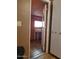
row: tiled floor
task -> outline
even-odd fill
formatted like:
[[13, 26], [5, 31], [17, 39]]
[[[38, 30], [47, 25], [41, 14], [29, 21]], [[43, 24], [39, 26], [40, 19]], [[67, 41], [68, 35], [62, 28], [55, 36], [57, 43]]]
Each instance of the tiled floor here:
[[43, 52], [39, 49], [36, 49], [38, 50], [34, 50], [36, 51], [32, 53], [32, 58], [30, 59], [57, 59], [49, 54], [47, 54]]
[[38, 41], [32, 41], [31, 44], [31, 59], [57, 59], [49, 54], [44, 53], [42, 50], [41, 41], [37, 40]]
[[41, 43], [41, 41], [39, 40], [34, 40], [36, 41], [31, 41], [31, 59], [34, 59], [38, 57], [43, 54]]
[[31, 54], [31, 59], [35, 59], [40, 56], [44, 54], [41, 49], [37, 49], [32, 53]]

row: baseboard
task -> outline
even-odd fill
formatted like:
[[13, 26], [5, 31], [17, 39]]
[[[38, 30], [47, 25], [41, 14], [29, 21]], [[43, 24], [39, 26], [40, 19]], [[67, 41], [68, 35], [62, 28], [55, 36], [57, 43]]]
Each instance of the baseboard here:
[[49, 54], [53, 56], [58, 59], [62, 59], [53, 54], [49, 52]]

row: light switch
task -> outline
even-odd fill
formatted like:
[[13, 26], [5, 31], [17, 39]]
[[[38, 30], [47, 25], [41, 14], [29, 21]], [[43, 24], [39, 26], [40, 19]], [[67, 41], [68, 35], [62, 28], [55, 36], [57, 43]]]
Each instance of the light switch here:
[[22, 21], [17, 21], [17, 26], [20, 27], [22, 26]]

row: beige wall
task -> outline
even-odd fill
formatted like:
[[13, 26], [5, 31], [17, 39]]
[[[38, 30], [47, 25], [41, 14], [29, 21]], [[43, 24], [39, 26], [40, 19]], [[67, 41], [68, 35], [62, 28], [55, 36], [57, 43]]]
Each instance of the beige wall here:
[[25, 57], [26, 55], [25, 59], [27, 59], [27, 58], [29, 55], [29, 51], [30, 49], [29, 50], [30, 44], [29, 46], [30, 39], [29, 41], [30, 37], [30, 31], [29, 33], [30, 29], [30, 22], [31, 18], [30, 20], [31, 16], [31, 12], [29, 11], [31, 11], [30, 6], [31, 8], [31, 4], [30, 0], [17, 0], [17, 21], [21, 21], [22, 22], [21, 26], [18, 26], [17, 29], [17, 45], [19, 46], [23, 46], [25, 49]]

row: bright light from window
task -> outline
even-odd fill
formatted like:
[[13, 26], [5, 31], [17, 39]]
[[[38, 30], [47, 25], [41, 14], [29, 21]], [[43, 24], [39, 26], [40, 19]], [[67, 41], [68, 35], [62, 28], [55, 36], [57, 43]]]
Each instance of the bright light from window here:
[[45, 27], [44, 26], [44, 22], [42, 21], [35, 21], [34, 23], [34, 27], [39, 28]]

